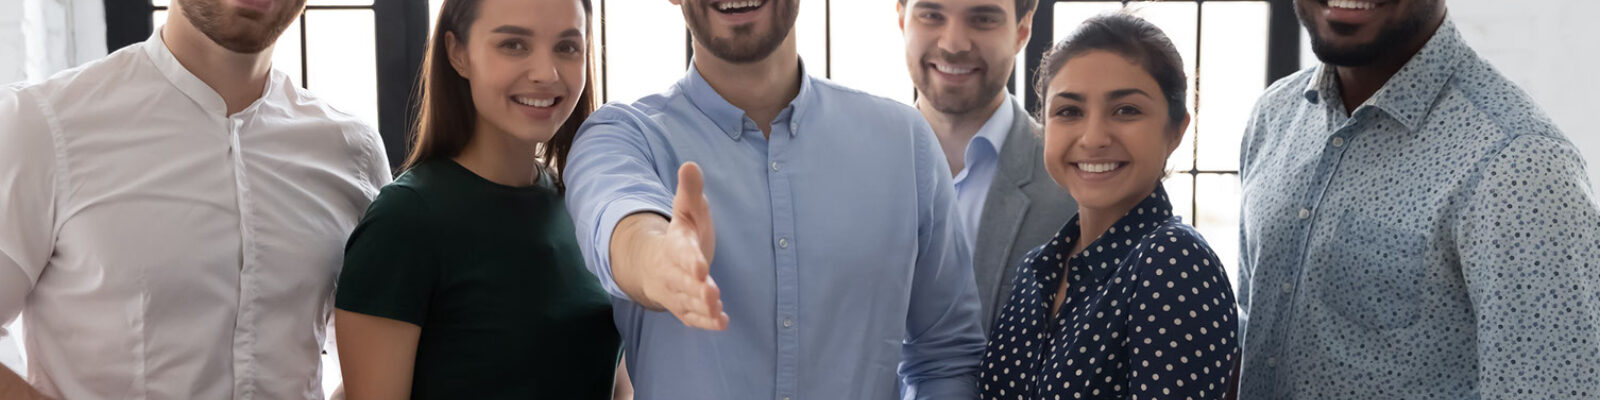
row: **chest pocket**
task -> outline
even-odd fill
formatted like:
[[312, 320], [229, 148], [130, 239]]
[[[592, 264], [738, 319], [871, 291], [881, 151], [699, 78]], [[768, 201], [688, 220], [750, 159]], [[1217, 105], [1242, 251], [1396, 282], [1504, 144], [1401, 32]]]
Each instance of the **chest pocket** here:
[[1418, 318], [1424, 269], [1425, 237], [1421, 233], [1390, 227], [1355, 210], [1340, 217], [1332, 240], [1325, 241], [1312, 261], [1324, 264], [1311, 267], [1321, 271], [1323, 276], [1311, 283], [1318, 286], [1318, 295], [1324, 304], [1346, 319], [1372, 330], [1390, 330], [1408, 327]]

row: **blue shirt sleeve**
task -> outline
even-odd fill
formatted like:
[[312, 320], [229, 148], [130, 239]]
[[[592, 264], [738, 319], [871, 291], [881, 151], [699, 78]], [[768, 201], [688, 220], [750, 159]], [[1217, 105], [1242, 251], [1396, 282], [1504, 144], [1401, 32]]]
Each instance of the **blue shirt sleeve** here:
[[606, 291], [615, 297], [632, 301], [615, 282], [610, 265], [610, 242], [615, 226], [626, 216], [640, 212], [654, 212], [670, 216], [673, 193], [666, 187], [654, 166], [649, 143], [643, 132], [649, 120], [627, 106], [613, 104], [601, 107], [580, 127], [562, 176], [567, 188], [566, 200], [586, 266], [598, 279]]
[[935, 140], [930, 127], [918, 116], [910, 121], [915, 134], [919, 217], [918, 236], [919, 245], [912, 284], [910, 307], [906, 322], [907, 338], [903, 348], [903, 361], [899, 372], [906, 385], [905, 397], [919, 399], [969, 399], [977, 397], [976, 375], [985, 345], [980, 323], [980, 304], [977, 298], [968, 245], [961, 237], [956, 213], [954, 188], [942, 152], [932, 144]]
[[1463, 276], [1477, 321], [1478, 387], [1484, 398], [1561, 398], [1580, 393], [1600, 394], [1600, 378], [1593, 373], [1593, 367], [1600, 364], [1600, 349], [1595, 346], [1600, 334], [1600, 288], [1600, 214], [1586, 178], [1581, 158], [1569, 142], [1542, 136], [1524, 136], [1509, 142], [1505, 148], [1481, 162], [1480, 180], [1465, 195], [1465, 204], [1454, 227]]

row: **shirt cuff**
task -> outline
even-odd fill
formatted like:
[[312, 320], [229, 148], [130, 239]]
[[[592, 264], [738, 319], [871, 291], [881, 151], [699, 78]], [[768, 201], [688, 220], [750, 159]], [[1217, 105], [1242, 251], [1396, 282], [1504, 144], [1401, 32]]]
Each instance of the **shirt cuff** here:
[[967, 375], [944, 378], [924, 380], [907, 389], [904, 400], [966, 399], [973, 399], [979, 397], [976, 373]]
[[630, 215], [642, 212], [654, 212], [665, 216], [671, 216], [670, 205], [664, 205], [637, 197], [626, 197], [613, 200], [602, 209], [593, 240], [593, 248], [595, 264], [590, 268], [595, 274], [606, 291], [617, 298], [633, 301], [616, 283], [611, 268], [610, 252], [611, 246], [610, 242], [617, 224], [623, 219]]

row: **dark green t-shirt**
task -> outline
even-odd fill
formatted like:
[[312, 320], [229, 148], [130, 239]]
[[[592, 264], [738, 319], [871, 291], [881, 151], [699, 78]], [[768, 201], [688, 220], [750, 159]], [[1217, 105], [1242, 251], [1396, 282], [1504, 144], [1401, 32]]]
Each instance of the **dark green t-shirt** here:
[[610, 398], [621, 342], [612, 319], [610, 298], [586, 268], [562, 196], [542, 178], [538, 186], [519, 188], [496, 184], [447, 159], [420, 164], [381, 190], [350, 238], [336, 297], [336, 308], [411, 323], [422, 327], [414, 368], [412, 399], [489, 399], [512, 398], [588, 399]]

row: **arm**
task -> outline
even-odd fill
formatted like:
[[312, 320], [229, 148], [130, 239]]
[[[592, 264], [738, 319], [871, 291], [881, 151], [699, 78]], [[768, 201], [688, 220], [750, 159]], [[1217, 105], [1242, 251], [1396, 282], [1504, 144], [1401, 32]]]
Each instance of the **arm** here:
[[669, 193], [651, 165], [648, 145], [636, 128], [607, 119], [625, 117], [615, 111], [592, 117], [579, 132], [564, 175], [568, 187], [567, 200], [587, 266], [612, 295], [630, 300], [647, 309], [670, 312], [686, 325], [703, 329], [725, 330], [729, 319], [722, 309], [719, 290], [708, 273], [714, 252], [715, 238], [708, 201], [702, 192], [703, 180], [699, 167], [691, 162], [680, 167], [675, 195], [671, 196], [670, 214], [664, 209]]
[[[27, 104], [21, 93], [9, 88], [0, 88], [0, 189], [0, 229], [0, 336], [6, 335], [4, 326], [10, 324], [20, 313], [38, 278], [45, 270], [54, 245], [56, 154], [49, 128], [36, 106]], [[0, 366], [0, 398], [44, 398], [13, 372]]]
[[1239, 354], [1233, 296], [1219, 261], [1209, 248], [1186, 231], [1173, 229], [1160, 232], [1155, 246], [1145, 245], [1145, 250], [1132, 261], [1138, 263], [1134, 294], [1129, 300], [1129, 320], [1127, 328], [1129, 355], [1129, 394], [1137, 398], [1186, 398], [1205, 399], [1222, 398], [1232, 384], [1229, 378]]
[[340, 346], [339, 357], [344, 380], [343, 385], [347, 399], [356, 400], [379, 399], [409, 399], [412, 385], [413, 368], [421, 327], [410, 323], [343, 310], [335, 310], [336, 333]]
[[903, 349], [903, 360], [899, 372], [907, 386], [906, 396], [921, 399], [977, 398], [976, 376], [986, 343], [980, 325], [980, 304], [977, 298], [968, 245], [960, 236], [954, 203], [954, 191], [942, 152], [932, 145], [935, 137], [922, 119], [916, 118], [916, 164], [918, 179], [918, 248], [906, 326], [907, 336]]
[[1600, 394], [1600, 378], [1592, 371], [1600, 362], [1600, 291], [1600, 212], [1588, 187], [1581, 158], [1569, 143], [1552, 138], [1528, 136], [1512, 140], [1505, 149], [1480, 162], [1480, 181], [1468, 189], [1455, 228], [1457, 250], [1477, 324], [1479, 389], [1485, 398], [1560, 398], [1579, 393]]

